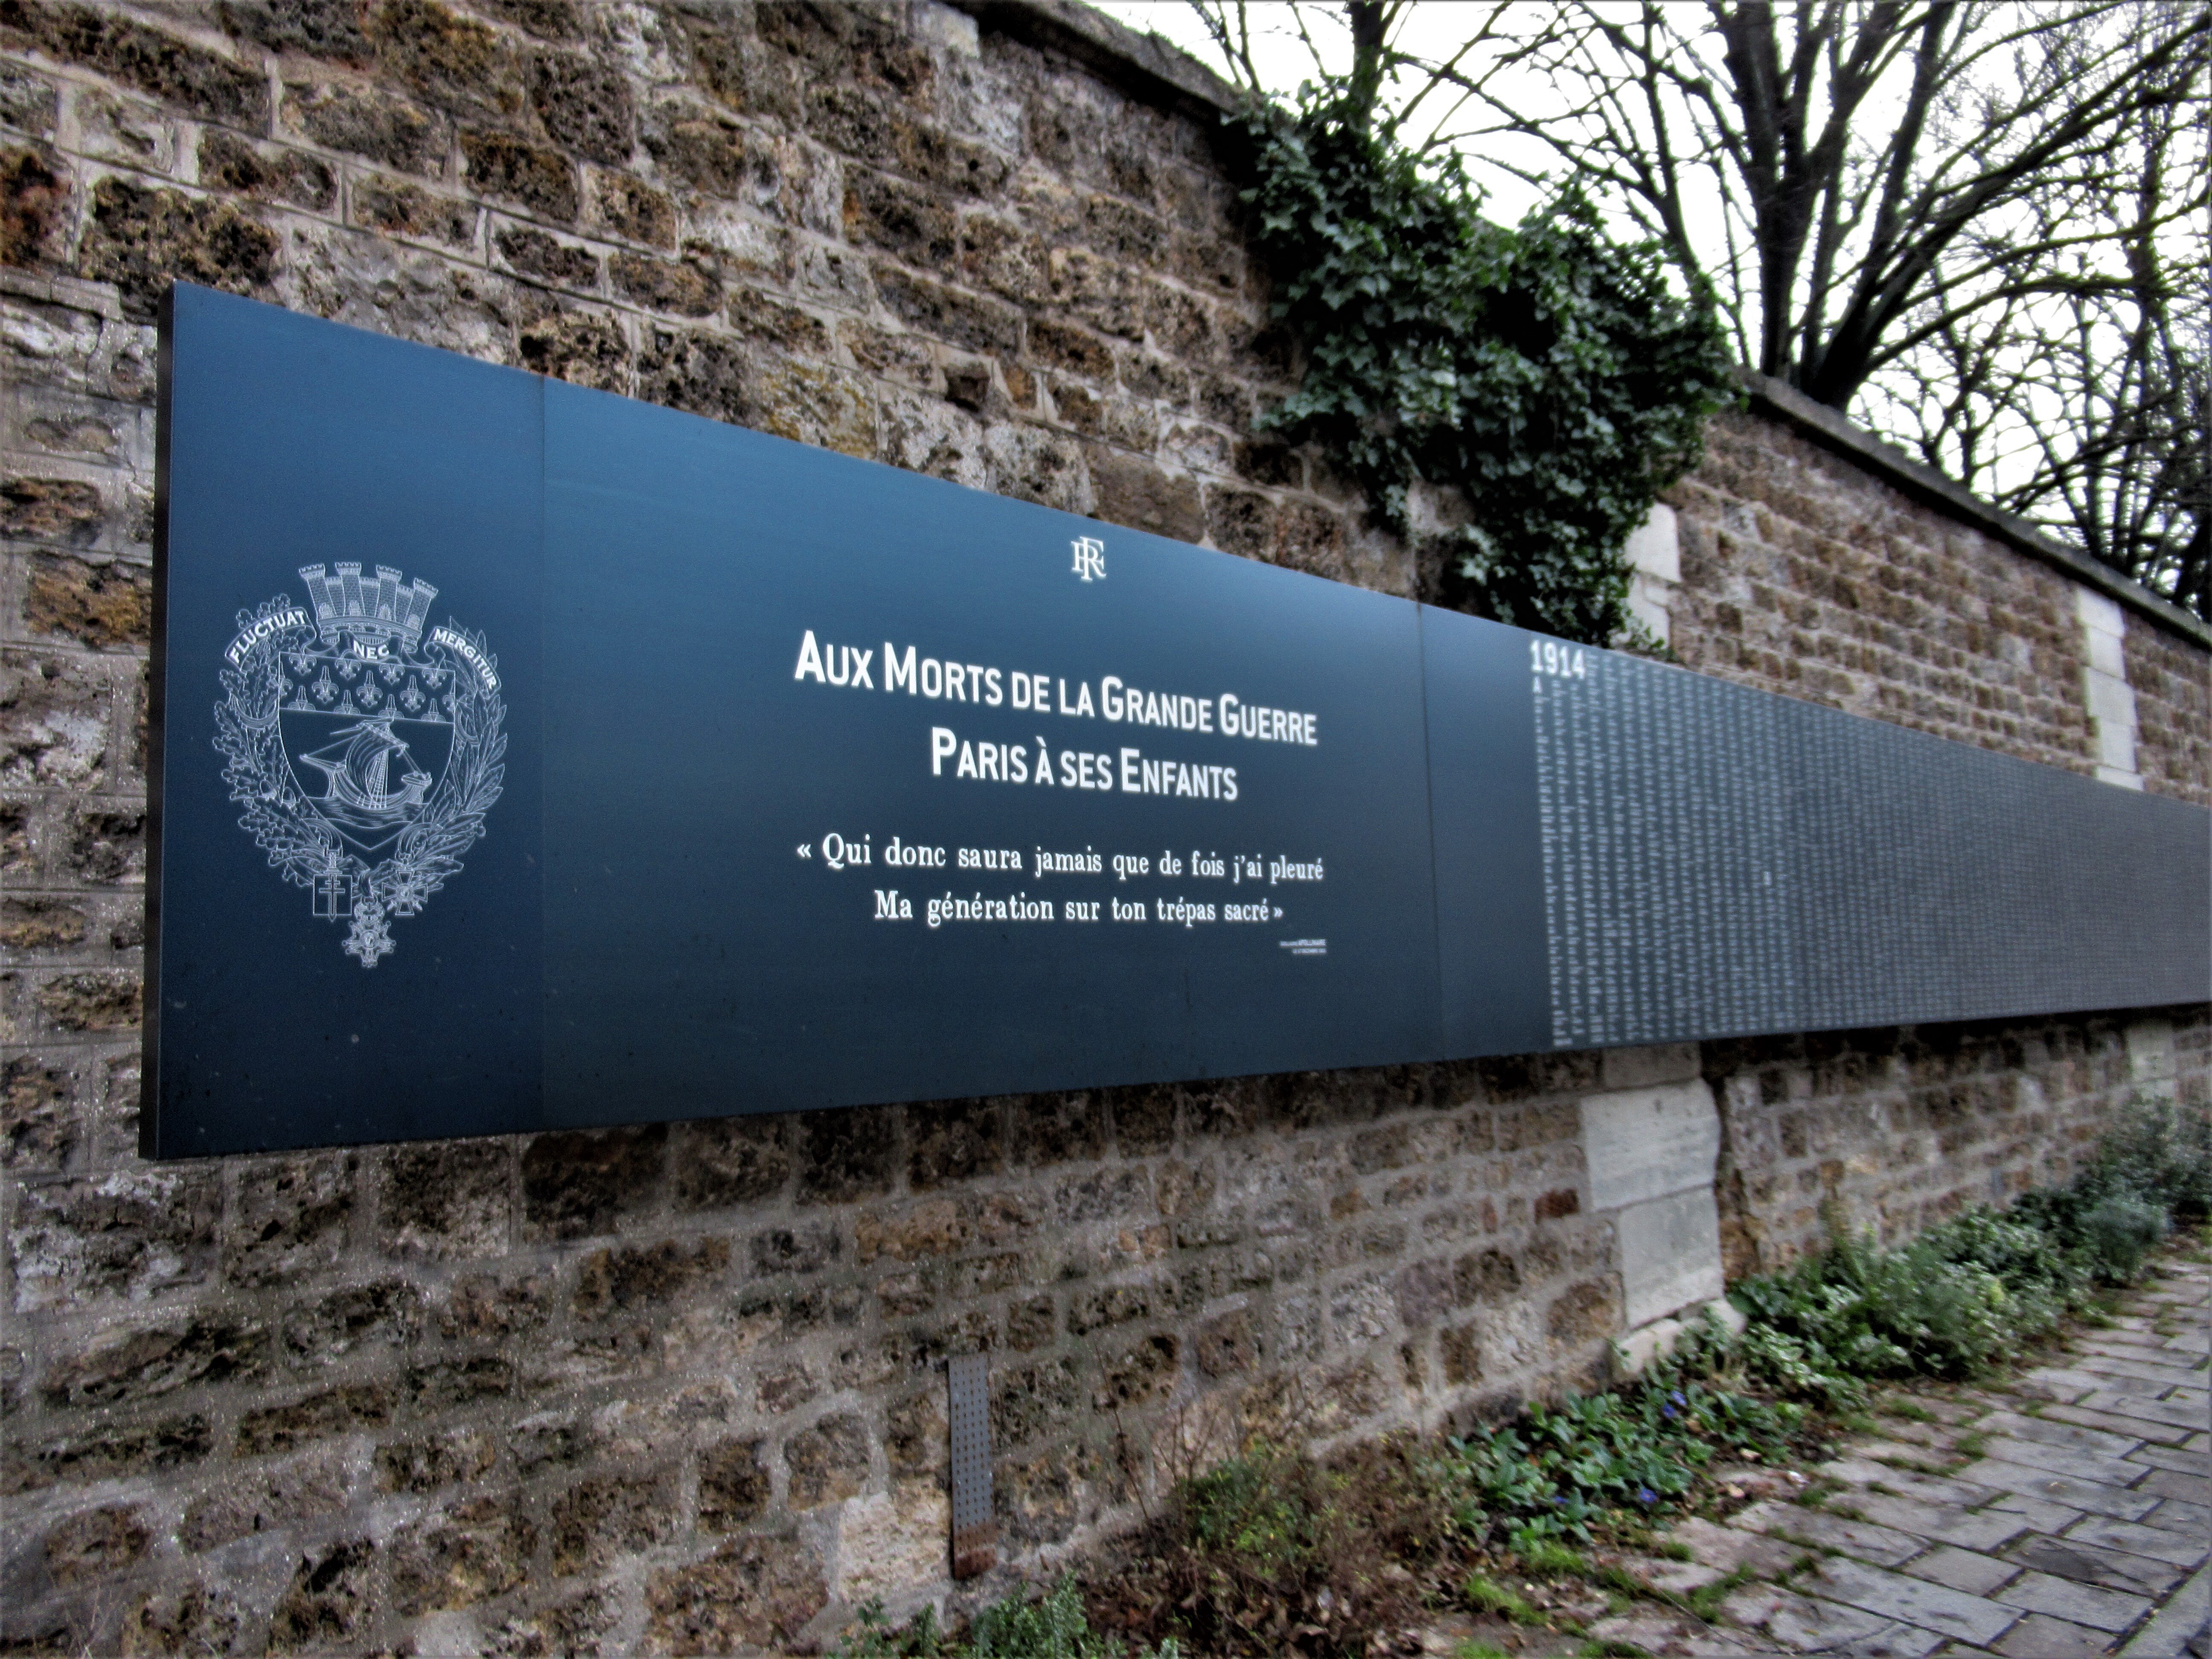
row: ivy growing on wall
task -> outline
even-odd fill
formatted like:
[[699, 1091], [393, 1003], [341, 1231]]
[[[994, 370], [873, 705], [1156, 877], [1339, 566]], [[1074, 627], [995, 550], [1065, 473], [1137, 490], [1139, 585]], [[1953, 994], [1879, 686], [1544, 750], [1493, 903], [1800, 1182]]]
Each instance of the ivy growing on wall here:
[[[1427, 167], [1391, 137], [1369, 130], [1357, 98], [1309, 88], [1294, 114], [1257, 112], [1248, 120], [1259, 181], [1245, 194], [1255, 210], [1258, 248], [1276, 281], [1275, 313], [1303, 342], [1308, 360], [1302, 386], [1263, 422], [1291, 442], [1316, 441], [1364, 487], [1376, 518], [1401, 538], [1443, 555], [1442, 604], [1585, 643], [1646, 642], [1626, 609], [1631, 572], [1622, 549], [1658, 494], [1698, 461], [1705, 419], [1738, 395], [1730, 355], [1710, 293], [1670, 293], [1657, 246], [1610, 240], [1587, 199], [1572, 186], [1515, 228], [1490, 222], [1455, 157]], [[1417, 481], [1459, 489], [1466, 520], [1415, 537], [1408, 493]]]

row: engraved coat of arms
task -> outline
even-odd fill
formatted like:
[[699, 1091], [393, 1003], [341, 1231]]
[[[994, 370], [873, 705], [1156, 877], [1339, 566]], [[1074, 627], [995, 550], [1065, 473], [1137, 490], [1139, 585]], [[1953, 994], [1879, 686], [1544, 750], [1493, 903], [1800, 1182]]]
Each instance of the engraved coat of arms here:
[[287, 882], [308, 889], [314, 916], [350, 924], [342, 948], [368, 969], [394, 951], [391, 921], [418, 914], [431, 896], [457, 874], [501, 792], [505, 743], [497, 664], [483, 636], [451, 622], [425, 629], [437, 588], [386, 567], [341, 562], [301, 568], [307, 603], [282, 594], [238, 617], [239, 633], [225, 651], [216, 738], [233, 800], [245, 809], [240, 822]]

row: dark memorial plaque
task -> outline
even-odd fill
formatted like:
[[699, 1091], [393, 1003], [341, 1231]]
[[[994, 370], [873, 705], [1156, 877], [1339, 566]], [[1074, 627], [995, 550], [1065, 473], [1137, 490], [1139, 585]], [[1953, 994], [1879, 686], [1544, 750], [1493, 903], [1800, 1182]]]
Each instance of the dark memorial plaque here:
[[181, 286], [163, 323], [145, 1149], [160, 1156], [605, 1124], [1805, 1029], [2152, 1005], [2205, 994], [2205, 812], [1736, 687]]

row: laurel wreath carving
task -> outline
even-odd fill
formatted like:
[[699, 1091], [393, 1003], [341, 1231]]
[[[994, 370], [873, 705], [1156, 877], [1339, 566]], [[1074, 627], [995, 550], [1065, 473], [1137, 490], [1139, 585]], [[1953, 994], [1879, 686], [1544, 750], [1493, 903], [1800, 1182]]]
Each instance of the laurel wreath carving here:
[[[352, 927], [341, 948], [368, 969], [397, 949], [388, 923], [419, 913], [430, 896], [462, 869], [462, 856], [484, 832], [485, 815], [503, 792], [504, 703], [455, 652], [443, 650], [456, 683], [452, 747], [447, 766], [419, 817], [401, 833], [392, 855], [373, 867], [348, 847], [299, 789], [284, 751], [279, 719], [284, 682], [279, 659], [283, 652], [304, 650], [314, 641], [312, 625], [274, 631], [251, 648], [238, 666], [220, 671], [225, 699], [216, 706], [216, 747], [225, 757], [224, 776], [233, 800], [246, 809], [240, 821], [288, 882], [311, 889], [318, 877], [350, 877], [353, 886]], [[237, 616], [240, 631], [272, 615], [296, 608], [289, 597], [281, 595]], [[447, 624], [475, 647], [496, 675], [497, 664], [482, 635]]]

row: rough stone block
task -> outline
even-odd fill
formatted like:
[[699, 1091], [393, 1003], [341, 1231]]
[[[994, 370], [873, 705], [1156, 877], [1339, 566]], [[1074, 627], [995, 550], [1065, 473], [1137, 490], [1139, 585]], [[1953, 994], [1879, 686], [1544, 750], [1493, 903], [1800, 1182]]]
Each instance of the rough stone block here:
[[143, 188], [119, 177], [109, 177], [94, 186], [90, 218], [79, 248], [78, 270], [88, 279], [115, 283], [131, 315], [143, 321], [152, 319], [161, 295], [172, 279], [181, 279], [249, 295], [264, 293], [276, 275], [280, 243], [276, 234], [256, 216], [226, 201], [188, 197], [176, 191]]
[[856, 1416], [846, 1414], [827, 1419], [787, 1441], [784, 1458], [789, 1472], [789, 1501], [794, 1510], [857, 1495], [866, 1483], [870, 1452], [869, 1439], [864, 1423]]
[[380, 1217], [381, 1238], [386, 1252], [397, 1255], [444, 1259], [493, 1256], [506, 1252], [513, 1224], [512, 1147], [504, 1142], [426, 1143], [393, 1147], [386, 1154]]
[[531, 1139], [521, 1156], [521, 1183], [526, 1232], [534, 1237], [568, 1239], [614, 1231], [620, 1215], [643, 1208], [656, 1194], [662, 1174], [667, 1135], [665, 1125], [650, 1125], [605, 1130], [544, 1134]]
[[49, 1363], [39, 1389], [47, 1405], [57, 1407], [127, 1405], [155, 1399], [182, 1388], [258, 1380], [266, 1373], [271, 1353], [267, 1328], [257, 1321], [210, 1316], [106, 1332], [87, 1351]]
[[286, 1405], [261, 1407], [241, 1413], [235, 1435], [235, 1449], [240, 1456], [289, 1451], [319, 1440], [386, 1425], [392, 1413], [393, 1394], [389, 1383], [349, 1384], [320, 1391]]
[[555, 1500], [550, 1511], [551, 1564], [556, 1573], [571, 1573], [665, 1543], [673, 1534], [677, 1518], [674, 1478], [665, 1474], [630, 1476], [597, 1476], [580, 1481]]
[[186, 1550], [199, 1551], [215, 1548], [238, 1538], [283, 1527], [339, 1510], [347, 1502], [349, 1481], [344, 1459], [322, 1452], [275, 1468], [231, 1476], [192, 1502], [186, 1510], [177, 1536]]
[[121, 1651], [127, 1654], [218, 1654], [230, 1651], [243, 1622], [237, 1601], [221, 1589], [188, 1583], [173, 1589], [158, 1591], [139, 1597], [125, 1615], [120, 1635]]
[[366, 1538], [332, 1543], [304, 1556], [271, 1614], [266, 1647], [270, 1653], [290, 1653], [313, 1649], [357, 1644], [373, 1615], [373, 1585], [376, 1547]]
[[466, 1607], [514, 1589], [526, 1582], [538, 1531], [519, 1500], [487, 1496], [475, 1498], [398, 1529], [386, 1551], [394, 1611], [404, 1616]]
[[449, 1485], [475, 1481], [492, 1468], [497, 1453], [490, 1436], [480, 1428], [459, 1427], [423, 1438], [391, 1443], [377, 1447], [374, 1458], [375, 1486], [380, 1492], [418, 1493], [431, 1492]]
[[251, 1164], [241, 1170], [222, 1244], [223, 1275], [230, 1283], [246, 1286], [294, 1282], [337, 1264], [349, 1246], [359, 1158], [353, 1153], [343, 1153]]
[[735, 1531], [757, 1519], [766, 1510], [771, 1498], [770, 1476], [765, 1464], [764, 1442], [757, 1438], [727, 1441], [701, 1454], [698, 1472], [698, 1523], [703, 1530], [718, 1534]]
[[220, 1171], [189, 1167], [124, 1172], [25, 1188], [19, 1194], [9, 1242], [17, 1312], [64, 1307], [82, 1309], [115, 1301], [142, 1301], [163, 1291], [206, 1279], [215, 1268]]
[[366, 82], [310, 82], [287, 85], [280, 106], [279, 127], [287, 135], [305, 138], [327, 149], [342, 150], [407, 173], [433, 175], [440, 169], [450, 140], [450, 129], [444, 118], [386, 88]]
[[870, 1494], [849, 1503], [840, 1516], [836, 1595], [848, 1602], [899, 1593], [943, 1577], [948, 1540], [951, 1530], [950, 1498], [934, 1480], [896, 1481], [888, 1493]]
[[792, 1537], [755, 1535], [726, 1545], [701, 1562], [653, 1572], [646, 1583], [646, 1651], [659, 1654], [725, 1653], [748, 1646], [772, 1647], [789, 1639], [827, 1603], [828, 1593], [819, 1565], [804, 1544]]

